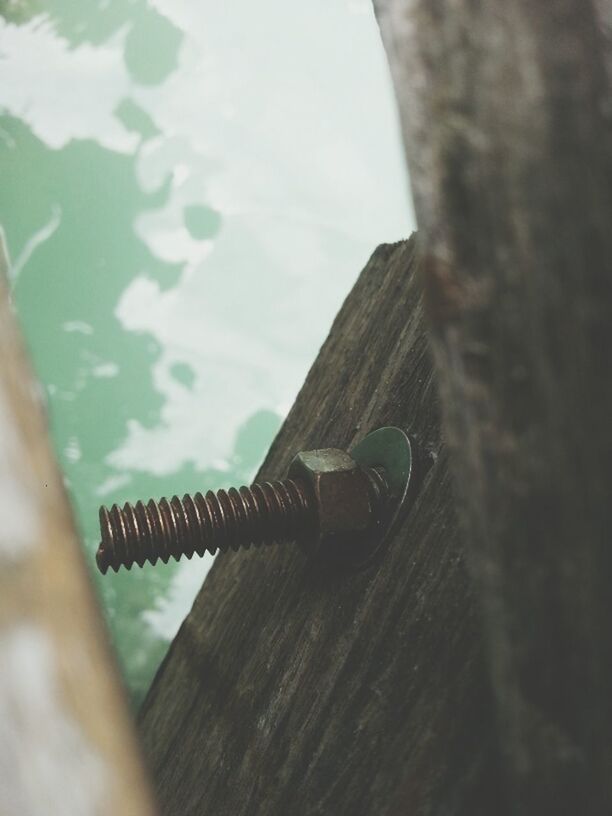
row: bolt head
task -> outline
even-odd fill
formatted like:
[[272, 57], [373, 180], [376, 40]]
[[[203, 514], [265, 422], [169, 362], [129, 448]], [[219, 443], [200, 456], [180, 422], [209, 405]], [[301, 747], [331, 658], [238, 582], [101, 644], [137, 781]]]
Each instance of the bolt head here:
[[288, 477], [300, 479], [307, 484], [315, 500], [317, 522], [314, 534], [307, 541], [301, 542], [308, 552], [327, 551], [339, 546], [345, 547], [353, 539], [358, 540], [367, 532], [372, 523], [372, 508], [368, 478], [364, 471], [346, 452], [336, 449], [323, 449], [298, 453], [289, 469]]

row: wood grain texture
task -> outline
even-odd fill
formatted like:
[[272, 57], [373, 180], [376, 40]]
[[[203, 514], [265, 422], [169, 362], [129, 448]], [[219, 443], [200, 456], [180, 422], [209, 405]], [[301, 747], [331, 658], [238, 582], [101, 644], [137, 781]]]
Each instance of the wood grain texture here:
[[5, 816], [41, 816], [46, 813], [67, 816], [152, 816], [154, 810], [124, 700], [106, 643], [106, 635], [90, 586], [62, 482], [49, 445], [41, 402], [42, 394], [31, 375], [12, 310], [5, 281], [8, 264], [0, 232], [0, 784], [0, 815]]
[[490, 659], [514, 813], [520, 814], [612, 814], [612, 373], [612, 160], [610, 72], [610, 2], [507, 0], [502, 3], [442, 0], [375, 0], [399, 99], [424, 259], [424, 284], [448, 442], [470, 562], [482, 594]]
[[[265, 814], [269, 816], [312, 814], [357, 815], [489, 813], [497, 792], [487, 690], [475, 617], [452, 512], [445, 456], [440, 446], [436, 396], [424, 332], [413, 240], [396, 245], [379, 247], [347, 300], [259, 474], [268, 478], [283, 476], [295, 451], [322, 446], [346, 447], [378, 426], [393, 424], [409, 428], [417, 438], [424, 460], [421, 485], [380, 566], [362, 574], [333, 574], [320, 562], [308, 562], [294, 546], [218, 556], [141, 709], [141, 733], [164, 814]], [[474, 793], [484, 777], [488, 791]]]

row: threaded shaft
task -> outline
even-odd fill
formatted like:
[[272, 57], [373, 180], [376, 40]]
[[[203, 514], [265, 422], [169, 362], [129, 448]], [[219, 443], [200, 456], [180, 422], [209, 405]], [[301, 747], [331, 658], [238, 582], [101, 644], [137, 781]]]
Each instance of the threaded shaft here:
[[164, 497], [158, 502], [150, 500], [146, 505], [140, 501], [133, 505], [126, 503], [122, 508], [115, 504], [109, 509], [100, 507], [101, 542], [96, 558], [99, 569], [104, 574], [110, 566], [116, 572], [122, 565], [129, 569], [135, 563], [142, 567], [147, 560], [154, 565], [160, 558], [165, 564], [171, 556], [178, 560], [183, 555], [191, 558], [195, 552], [201, 556], [206, 552], [213, 554], [219, 550], [246, 548], [283, 540], [296, 540], [309, 533], [315, 521], [311, 498], [305, 485], [299, 480], [288, 479], [281, 481], [260, 483], [247, 487], [235, 488], [180, 498], [175, 496], [169, 501]]
[[[184, 555], [190, 558], [196, 553], [201, 556], [206, 552], [213, 554], [220, 550], [245, 548], [282, 541], [300, 541], [312, 535], [317, 523], [315, 502], [306, 484], [299, 479], [287, 479], [281, 481], [257, 483], [249, 487], [188, 495], [144, 503], [139, 501], [134, 505], [127, 503], [122, 508], [115, 503], [110, 509], [100, 507], [101, 542], [96, 557], [98, 568], [105, 574], [110, 566], [116, 573], [122, 565], [129, 569], [135, 563], [141, 567], [148, 561], [154, 565], [159, 558], [165, 563], [173, 556], [177, 561]], [[384, 471], [376, 468], [363, 468], [367, 477], [373, 518], [379, 518], [387, 498], [388, 492]]]

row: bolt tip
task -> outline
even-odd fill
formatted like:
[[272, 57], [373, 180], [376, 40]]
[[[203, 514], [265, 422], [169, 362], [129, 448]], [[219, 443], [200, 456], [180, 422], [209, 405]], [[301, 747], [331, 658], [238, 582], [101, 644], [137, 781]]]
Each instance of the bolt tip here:
[[106, 551], [102, 543], [100, 543], [96, 555], [96, 561], [98, 568], [102, 574], [106, 574], [109, 564]]

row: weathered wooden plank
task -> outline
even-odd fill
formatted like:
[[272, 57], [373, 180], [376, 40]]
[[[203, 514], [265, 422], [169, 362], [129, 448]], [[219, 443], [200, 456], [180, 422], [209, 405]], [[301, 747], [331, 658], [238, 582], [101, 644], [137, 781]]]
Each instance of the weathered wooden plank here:
[[424, 259], [424, 280], [449, 444], [472, 567], [482, 591], [490, 658], [512, 797], [516, 814], [612, 814], [612, 500], [612, 159], [609, 27], [610, 2], [507, 0], [501, 4], [461, 0], [375, 0], [400, 103]]
[[104, 629], [92, 594], [61, 479], [49, 447], [38, 387], [31, 375], [10, 305], [6, 282], [7, 261], [0, 234], [0, 813], [4, 816], [40, 816], [44, 814], [112, 816], [148, 816], [154, 812], [125, 705], [107, 646]]
[[[487, 766], [496, 757], [490, 749], [491, 722], [475, 617], [452, 513], [445, 457], [440, 445], [435, 391], [423, 327], [413, 241], [378, 248], [341, 311], [260, 473], [267, 478], [282, 476], [296, 451], [320, 446], [347, 446], [377, 426], [395, 424], [412, 429], [424, 454], [421, 487], [379, 567], [360, 574], [332, 574], [291, 547], [219, 556], [152, 686], [141, 713], [142, 736], [163, 811], [168, 814], [326, 814], [358, 816], [368, 814], [491, 813], [496, 793], [494, 770]], [[474, 805], [474, 786], [485, 774], [490, 799], [478, 792], [479, 811]]]

